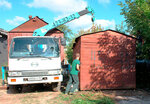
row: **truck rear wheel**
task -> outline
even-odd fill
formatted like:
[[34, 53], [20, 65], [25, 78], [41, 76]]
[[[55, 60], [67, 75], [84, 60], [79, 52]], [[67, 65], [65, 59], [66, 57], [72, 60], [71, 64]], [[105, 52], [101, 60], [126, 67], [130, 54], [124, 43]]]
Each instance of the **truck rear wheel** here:
[[61, 82], [56, 82], [58, 83], [52, 83], [52, 90], [56, 92], [60, 92], [61, 90], [60, 91], [61, 87]]

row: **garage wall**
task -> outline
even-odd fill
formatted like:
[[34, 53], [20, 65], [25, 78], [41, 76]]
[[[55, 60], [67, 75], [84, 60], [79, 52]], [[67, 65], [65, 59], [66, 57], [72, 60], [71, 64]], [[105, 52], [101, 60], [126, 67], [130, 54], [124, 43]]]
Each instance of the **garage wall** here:
[[135, 77], [136, 71], [135, 66], [136, 62], [135, 49], [135, 45], [136, 39], [122, 34], [117, 32], [111, 31], [103, 31], [105, 32], [100, 32], [87, 35], [84, 35], [80, 37], [81, 41], [81, 61], [80, 82], [80, 89], [82, 90], [101, 89], [122, 89], [135, 88], [136, 86], [136, 75]]

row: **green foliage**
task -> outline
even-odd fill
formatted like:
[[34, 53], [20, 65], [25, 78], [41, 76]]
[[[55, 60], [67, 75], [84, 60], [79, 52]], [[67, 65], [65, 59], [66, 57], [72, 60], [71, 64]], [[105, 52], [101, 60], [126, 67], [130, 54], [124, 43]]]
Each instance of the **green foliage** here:
[[71, 102], [71, 104], [116, 104], [109, 98], [104, 98], [97, 100], [92, 100], [86, 99], [84, 100], [80, 98], [78, 99], [76, 99]]
[[86, 93], [77, 94], [69, 96], [71, 95], [67, 95], [67, 96], [63, 94], [59, 95], [58, 99], [60, 99], [64, 101], [66, 101], [66, 103], [73, 104], [115, 104], [113, 100], [111, 98], [101, 95], [101, 93], [97, 93], [97, 94], [90, 92], [88, 93], [84, 92]]
[[58, 98], [57, 99], [61, 98], [63, 101], [69, 101], [71, 99], [67, 96], [63, 96], [63, 94], [60, 94]]
[[115, 104], [113, 100], [107, 97], [103, 97], [99, 99], [93, 100], [94, 99], [90, 99], [90, 97], [85, 99], [84, 98], [80, 98], [72, 100], [71, 104]]
[[85, 34], [92, 33], [100, 31], [103, 31], [105, 29], [100, 26], [102, 25], [93, 24], [93, 26], [89, 29], [88, 30], [80, 29], [76, 35], [77, 36], [79, 36]]
[[67, 40], [71, 39], [71, 37], [73, 34], [72, 30], [67, 26], [66, 25], [62, 25], [56, 28], [64, 32], [64, 38]]
[[149, 48], [150, 44], [150, 0], [125, 0], [125, 4], [124, 5], [121, 1], [118, 5], [122, 8], [121, 11], [121, 15], [124, 15], [125, 19], [126, 24], [127, 22], [128, 30], [132, 31], [131, 32], [131, 34], [134, 34], [137, 38], [141, 37], [144, 42], [141, 44], [142, 43], [137, 43], [140, 44], [142, 45], [137, 45], [138, 46], [137, 48], [138, 52], [140, 50], [139, 54], [138, 54], [137, 58], [144, 59], [150, 59], [150, 46]]
[[102, 25], [93, 24], [93, 26], [88, 30], [84, 32], [88, 33], [92, 33], [95, 32], [102, 31], [105, 29], [100, 26]]
[[107, 97], [104, 97], [100, 100], [99, 101], [97, 104], [115, 104], [113, 100]]
[[69, 63], [72, 64], [73, 58], [73, 48], [72, 50], [75, 38], [73, 38], [73, 39], [69, 41], [68, 45], [66, 46], [67, 50], [66, 49], [67, 58]]
[[67, 51], [66, 52], [68, 61], [71, 65], [72, 64], [73, 58], [73, 44], [75, 43], [75, 39], [80, 36], [84, 34], [91, 33], [104, 30], [105, 29], [101, 28], [101, 25], [96, 25], [96, 24], [92, 26], [89, 30], [85, 31], [84, 29], [80, 29], [77, 34], [74, 34], [72, 38], [71, 36], [71, 39], [67, 42], [69, 42], [67, 46], [66, 45]]
[[66, 25], [62, 25], [56, 28], [64, 32], [64, 37], [67, 41], [67, 43], [68, 43], [66, 47], [67, 48], [66, 55], [67, 53], [68, 62], [71, 63], [72, 63], [73, 57], [72, 59], [73, 50], [71, 49], [73, 45], [74, 38], [72, 30], [67, 26]]
[[126, 25], [124, 25], [123, 20], [120, 25], [116, 25], [115, 28], [116, 32], [117, 31], [125, 34], [130, 31], [126, 30]]

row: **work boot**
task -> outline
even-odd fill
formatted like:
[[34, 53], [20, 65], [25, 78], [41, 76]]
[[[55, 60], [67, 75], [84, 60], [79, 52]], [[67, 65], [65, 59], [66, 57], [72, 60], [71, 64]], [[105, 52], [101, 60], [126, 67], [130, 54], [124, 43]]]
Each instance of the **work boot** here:
[[74, 92], [78, 92], [80, 90], [76, 89], [75, 88]]
[[69, 94], [65, 92], [64, 95], [68, 95]]
[[73, 92], [69, 92], [69, 95], [73, 95], [74, 93]]

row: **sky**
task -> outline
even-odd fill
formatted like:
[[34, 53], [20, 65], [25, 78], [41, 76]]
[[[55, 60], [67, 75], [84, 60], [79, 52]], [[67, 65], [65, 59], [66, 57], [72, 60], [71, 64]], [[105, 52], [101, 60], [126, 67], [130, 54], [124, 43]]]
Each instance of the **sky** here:
[[[0, 0], [0, 28], [2, 28], [5, 30], [9, 31], [13, 29], [23, 23], [29, 20], [29, 15], [32, 15], [32, 17], [38, 16], [39, 18], [43, 18], [43, 20], [50, 24], [55, 21], [62, 18], [85, 9], [85, 8], [89, 6], [90, 7], [94, 10], [95, 20], [95, 24], [100, 25], [105, 29], [115, 29], [115, 26], [121, 24], [122, 21], [124, 21], [124, 18], [121, 14], [120, 16], [121, 8], [121, 7], [117, 5], [120, 1], [122, 1], [123, 3], [124, 0]], [[91, 17], [93, 17], [89, 14], [87, 14], [77, 19], [72, 21], [66, 24], [68, 26], [75, 32], [79, 31], [81, 29], [89, 29], [92, 25]]]

